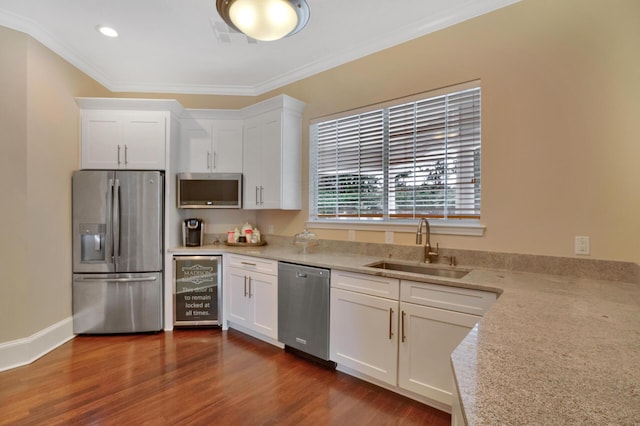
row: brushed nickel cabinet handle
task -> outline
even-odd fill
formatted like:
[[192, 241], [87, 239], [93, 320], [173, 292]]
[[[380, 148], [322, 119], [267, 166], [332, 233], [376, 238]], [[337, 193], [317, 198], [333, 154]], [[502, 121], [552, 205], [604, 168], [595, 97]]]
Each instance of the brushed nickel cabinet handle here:
[[125, 149], [125, 160], [124, 162], [126, 167], [128, 164], [128, 147], [125, 143], [124, 147]]
[[389, 311], [389, 339], [391, 340], [393, 337], [392, 326], [393, 312], [394, 312], [392, 308], [390, 308]]
[[248, 279], [249, 277], [249, 290], [248, 295], [250, 299], [252, 296], [252, 288], [251, 290], [252, 284], [252, 279], [249, 275]]
[[247, 297], [247, 276], [244, 276], [244, 297]]
[[121, 163], [120, 160], [120, 154], [121, 148], [119, 144], [117, 146], [117, 163], [119, 167]]
[[405, 315], [406, 315], [405, 311], [402, 311], [401, 318], [401, 341], [404, 342], [406, 338], [405, 333]]

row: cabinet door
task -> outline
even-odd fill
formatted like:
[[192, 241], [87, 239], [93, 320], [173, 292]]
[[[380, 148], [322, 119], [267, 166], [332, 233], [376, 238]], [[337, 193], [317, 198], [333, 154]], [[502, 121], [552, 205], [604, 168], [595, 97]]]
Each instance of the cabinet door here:
[[447, 405], [452, 406], [452, 392], [453, 380], [450, 362], [451, 353], [480, 319], [478, 316], [408, 303], [402, 302], [400, 306], [400, 336], [398, 385], [403, 388]]
[[251, 305], [253, 310], [252, 315], [253, 321], [251, 327], [253, 330], [270, 338], [277, 339], [277, 276], [252, 272], [247, 274], [250, 278], [249, 287], [249, 297], [253, 303]]
[[124, 167], [130, 169], [138, 169], [161, 170], [165, 170], [165, 159], [166, 125], [169, 113], [153, 111], [125, 111], [123, 120]]
[[246, 121], [244, 129], [244, 154], [243, 171], [245, 180], [244, 191], [244, 209], [301, 209], [301, 129], [300, 116], [281, 109], [275, 109], [251, 118]]
[[244, 130], [244, 155], [243, 170], [245, 182], [244, 201], [243, 208], [248, 209], [276, 209], [281, 208], [281, 188], [282, 166], [281, 162], [282, 144], [282, 112], [278, 110], [268, 112], [247, 121]]
[[280, 111], [276, 111], [265, 115], [262, 125], [261, 160], [261, 164], [262, 168], [260, 178], [262, 187], [260, 197], [260, 208], [265, 209], [276, 209], [281, 208], [281, 190], [282, 168], [281, 160], [282, 144], [282, 130], [281, 132], [282, 115]]
[[230, 267], [228, 270], [228, 281], [225, 286], [224, 291], [228, 292], [228, 299], [229, 303], [228, 310], [228, 320], [244, 326], [249, 327], [253, 323], [252, 298], [247, 297], [249, 293], [248, 282], [248, 274], [245, 270]]
[[212, 134], [213, 154], [210, 160], [211, 170], [218, 172], [241, 173], [243, 170], [243, 130], [242, 121], [238, 120], [214, 120], [212, 127]]
[[168, 113], [155, 111], [124, 111], [88, 110], [82, 112], [81, 135], [81, 142], [82, 154], [81, 167], [87, 169], [134, 169], [163, 170], [165, 166], [165, 154], [166, 130]]
[[206, 120], [196, 120], [184, 119], [181, 123], [180, 158], [180, 166], [182, 172], [209, 172], [210, 168], [212, 151], [212, 144], [211, 123]]
[[389, 384], [395, 386], [397, 381], [398, 309], [399, 302], [392, 300], [343, 290], [331, 287], [330, 326], [330, 358], [339, 364]]
[[118, 145], [122, 139], [122, 121], [120, 115], [116, 112], [112, 111], [94, 110], [87, 110], [81, 112], [81, 168], [86, 169], [116, 169], [120, 167], [120, 162]]
[[254, 120], [247, 123], [244, 130], [243, 178], [244, 185], [243, 198], [243, 209], [260, 209], [260, 190], [262, 175], [262, 168], [263, 162], [261, 158], [262, 152], [262, 146], [261, 127], [258, 121]]

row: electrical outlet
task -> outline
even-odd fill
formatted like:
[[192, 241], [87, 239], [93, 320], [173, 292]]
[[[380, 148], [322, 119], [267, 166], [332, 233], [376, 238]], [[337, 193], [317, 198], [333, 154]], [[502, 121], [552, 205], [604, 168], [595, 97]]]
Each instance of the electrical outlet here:
[[576, 236], [575, 239], [575, 254], [578, 255], [590, 255], [590, 237], [588, 236]]
[[394, 240], [394, 233], [391, 231], [385, 231], [385, 243], [388, 244], [393, 244]]
[[348, 237], [349, 241], [355, 241], [355, 230], [349, 230], [348, 233]]

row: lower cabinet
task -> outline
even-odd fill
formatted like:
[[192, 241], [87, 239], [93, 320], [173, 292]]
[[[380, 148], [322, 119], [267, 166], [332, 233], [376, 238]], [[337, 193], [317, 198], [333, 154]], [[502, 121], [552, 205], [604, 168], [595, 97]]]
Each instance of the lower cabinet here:
[[[474, 313], [484, 313], [496, 295], [482, 291], [409, 281], [390, 280], [385, 278], [332, 270], [330, 341], [330, 358], [338, 364], [338, 368], [357, 376], [413, 397], [441, 409], [450, 411], [453, 403], [453, 380], [449, 357], [455, 348], [482, 317]], [[464, 312], [441, 308], [442, 306], [461, 306]], [[477, 300], [482, 304], [477, 306], [469, 300]], [[387, 281], [381, 286], [381, 279]]]
[[335, 288], [331, 288], [330, 328], [330, 358], [337, 363], [360, 372], [391, 385], [396, 385], [397, 370], [398, 320], [397, 322], [398, 301], [378, 297]]
[[479, 320], [478, 316], [408, 303], [400, 302], [400, 332], [398, 386], [402, 388], [447, 405], [452, 406], [452, 395], [453, 379], [450, 364], [450, 357], [452, 352]]
[[[228, 295], [228, 320], [249, 330], [277, 341], [277, 301], [278, 297], [277, 286], [277, 275], [254, 271], [255, 264], [250, 257], [236, 257], [243, 262], [243, 267], [229, 266], [227, 270], [226, 290]], [[265, 260], [257, 260], [261, 263]], [[275, 265], [277, 272], [277, 261]]]

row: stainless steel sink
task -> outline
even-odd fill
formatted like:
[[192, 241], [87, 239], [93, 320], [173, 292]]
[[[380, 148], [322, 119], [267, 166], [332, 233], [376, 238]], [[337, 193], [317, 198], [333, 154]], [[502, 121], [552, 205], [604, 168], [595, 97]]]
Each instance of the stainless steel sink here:
[[387, 261], [385, 260], [372, 263], [364, 266], [381, 269], [412, 273], [435, 276], [448, 278], [459, 279], [467, 275], [471, 271], [463, 269], [446, 269], [423, 264], [413, 264]]

